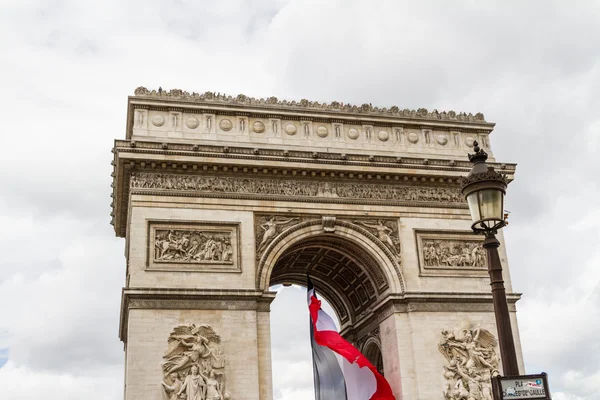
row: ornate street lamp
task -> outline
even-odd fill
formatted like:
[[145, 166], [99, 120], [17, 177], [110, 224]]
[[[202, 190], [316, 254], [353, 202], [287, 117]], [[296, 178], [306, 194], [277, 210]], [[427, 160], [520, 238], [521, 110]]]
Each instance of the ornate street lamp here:
[[506, 225], [504, 213], [504, 198], [508, 182], [506, 176], [496, 171], [485, 163], [488, 157], [487, 153], [474, 141], [474, 148], [475, 154], [469, 154], [469, 159], [474, 165], [468, 176], [462, 179], [462, 192], [467, 200], [473, 222], [472, 228], [475, 233], [482, 233], [486, 236], [482, 246], [487, 250], [488, 270], [490, 276], [494, 308], [504, 376], [518, 376], [519, 372], [510, 318], [502, 273], [502, 267], [498, 252], [499, 242], [496, 237], [497, 231]]

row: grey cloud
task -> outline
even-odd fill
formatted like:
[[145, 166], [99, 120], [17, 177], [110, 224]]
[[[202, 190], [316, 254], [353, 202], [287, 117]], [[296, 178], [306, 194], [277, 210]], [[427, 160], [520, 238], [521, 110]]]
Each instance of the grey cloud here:
[[[599, 347], [598, 294], [586, 286], [600, 279], [592, 260], [600, 260], [598, 225], [593, 215], [600, 192], [597, 182], [600, 88], [600, 30], [597, 26], [600, 8], [596, 2], [443, 2], [329, 1], [193, 2], [189, 1], [81, 2], [73, 1], [5, 1], [0, 12], [0, 35], [11, 40], [0, 43], [2, 66], [0, 107], [6, 111], [2, 130], [0, 216], [4, 231], [0, 252], [11, 255], [0, 268], [0, 301], [4, 320], [15, 341], [10, 357], [21, 365], [10, 369], [10, 380], [35, 378], [44, 383], [59, 373], [74, 373], [73, 387], [97, 388], [93, 382], [108, 382], [98, 398], [120, 398], [121, 372], [115, 380], [104, 381], [106, 370], [119, 371], [122, 363], [122, 348], [116, 337], [119, 291], [124, 282], [123, 240], [113, 238], [108, 222], [112, 139], [124, 136], [125, 98], [138, 84], [296, 99], [300, 98], [414, 108], [481, 112], [498, 124], [492, 138], [495, 156], [501, 161], [519, 163], [515, 182], [510, 185], [507, 206], [513, 213], [505, 235], [515, 290], [524, 292], [519, 314], [528, 371], [544, 369], [551, 373], [553, 386], [565, 396], [595, 397], [591, 389], [572, 385], [573, 379], [598, 381], [599, 364], [590, 354]], [[273, 357], [280, 365], [297, 360], [306, 350], [303, 315], [307, 316], [301, 290], [297, 298], [283, 291], [273, 305]], [[275, 377], [278, 397], [301, 398], [309, 382]], [[588, 228], [574, 228], [582, 219], [588, 219]], [[0, 381], [9, 375], [5, 366], [0, 372]], [[19, 398], [35, 398], [34, 391]]]

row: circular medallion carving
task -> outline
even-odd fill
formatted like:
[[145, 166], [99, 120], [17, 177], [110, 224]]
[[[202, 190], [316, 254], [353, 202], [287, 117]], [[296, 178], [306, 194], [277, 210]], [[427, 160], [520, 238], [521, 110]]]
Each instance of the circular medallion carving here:
[[350, 139], [355, 140], [359, 137], [359, 133], [357, 129], [352, 128], [348, 131], [347, 135]]
[[288, 123], [285, 127], [285, 132], [289, 135], [295, 135], [297, 131], [297, 127], [293, 124], [292, 123]]
[[196, 129], [199, 125], [199, 121], [198, 119], [194, 117], [191, 117], [186, 120], [186, 126], [191, 129]]
[[445, 135], [438, 135], [437, 137], [437, 141], [440, 145], [444, 145], [447, 144], [448, 140], [448, 137]]
[[160, 115], [155, 115], [152, 119], [152, 124], [155, 126], [159, 127], [163, 125], [164, 125], [165, 121], [164, 117]]
[[265, 127], [264, 123], [260, 121], [257, 121], [253, 123], [252, 127], [254, 132], [258, 133], [262, 133], [265, 131]]
[[409, 142], [413, 143], [414, 144], [418, 142], [419, 138], [418, 134], [414, 132], [410, 132], [407, 137]]
[[228, 131], [232, 129], [233, 128], [233, 124], [231, 120], [227, 119], [222, 119], [219, 124], [220, 128], [224, 131]]
[[328, 129], [324, 126], [319, 126], [317, 129], [316, 133], [318, 136], [323, 138], [327, 136], [328, 134]]
[[382, 131], [379, 131], [377, 136], [379, 140], [384, 141], [382, 142], [388, 141], [390, 136], [388, 132], [384, 130], [380, 130]]
[[474, 138], [469, 136], [465, 140], [465, 144], [469, 147], [473, 147], [474, 142], [475, 140]]

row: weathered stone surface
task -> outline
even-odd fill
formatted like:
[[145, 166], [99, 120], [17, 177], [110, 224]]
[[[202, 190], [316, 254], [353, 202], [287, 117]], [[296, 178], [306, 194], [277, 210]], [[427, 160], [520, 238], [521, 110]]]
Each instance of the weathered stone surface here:
[[[458, 190], [458, 178], [467, 174], [466, 152], [476, 139], [490, 152], [488, 137], [494, 126], [479, 115], [382, 109], [367, 105], [356, 107], [333, 102], [329, 106], [307, 101], [296, 102], [171, 91], [150, 91], [140, 87], [129, 101], [127, 140], [115, 142], [112, 202], [115, 232], [126, 239], [127, 277], [121, 309], [120, 336], [126, 348], [125, 399], [159, 400], [199, 384], [211, 385], [223, 399], [272, 400], [269, 305], [275, 294], [267, 292], [272, 284], [305, 284], [307, 271], [338, 315], [343, 335], [358, 346], [389, 380], [397, 399], [440, 399], [450, 383], [472, 378], [486, 375], [481, 359], [497, 368], [486, 340], [496, 333], [489, 283], [479, 237], [471, 234], [469, 212]], [[514, 308], [519, 295], [509, 294], [509, 304], [520, 362], [520, 345]], [[512, 290], [504, 245], [499, 248], [508, 292]], [[514, 165], [493, 164], [512, 179]], [[472, 321], [468, 328], [453, 332], [466, 320]], [[480, 359], [474, 351], [486, 353]], [[471, 397], [485, 399], [482, 393]]]

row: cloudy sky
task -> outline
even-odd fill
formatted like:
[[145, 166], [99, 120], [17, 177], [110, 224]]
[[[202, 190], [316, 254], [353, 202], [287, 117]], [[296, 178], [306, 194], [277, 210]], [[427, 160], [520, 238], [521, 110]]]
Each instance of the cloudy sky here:
[[[0, 108], [2, 117], [0, 167], [0, 399], [114, 400], [122, 398], [123, 350], [117, 336], [120, 290], [124, 283], [123, 239], [115, 238], [109, 222], [111, 150], [114, 138], [124, 138], [126, 98], [138, 86], [172, 88], [323, 101], [478, 112], [498, 124], [491, 141], [498, 160], [519, 163], [515, 182], [510, 185], [507, 207], [512, 213], [505, 233], [515, 291], [524, 293], [518, 312], [527, 371], [549, 373], [555, 400], [600, 399], [600, 187], [600, 4], [596, 1], [482, 1], [279, 0], [269, 1], [146, 0], [1, 0], [0, 7]], [[304, 313], [303, 291], [292, 288], [282, 291], [274, 303], [272, 316], [286, 321], [272, 326], [276, 400], [311, 399], [310, 358], [304, 333], [305, 319], [298, 326], [289, 309]], [[290, 346], [285, 336], [291, 332], [297, 346]]]

